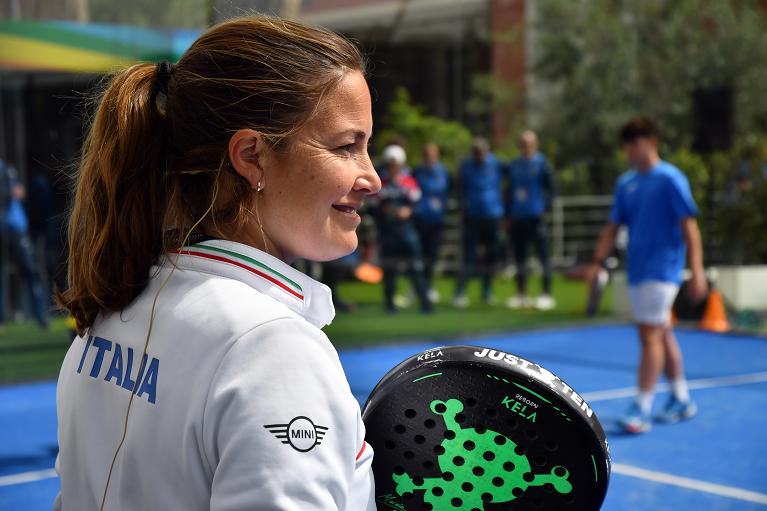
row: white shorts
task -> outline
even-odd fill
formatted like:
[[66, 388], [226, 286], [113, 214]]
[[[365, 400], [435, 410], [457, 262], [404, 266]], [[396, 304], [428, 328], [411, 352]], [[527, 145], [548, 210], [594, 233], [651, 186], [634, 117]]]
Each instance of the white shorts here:
[[634, 319], [637, 323], [656, 326], [666, 326], [670, 324], [671, 310], [679, 290], [679, 286], [675, 283], [659, 281], [646, 281], [637, 285], [629, 286], [629, 295], [633, 310]]

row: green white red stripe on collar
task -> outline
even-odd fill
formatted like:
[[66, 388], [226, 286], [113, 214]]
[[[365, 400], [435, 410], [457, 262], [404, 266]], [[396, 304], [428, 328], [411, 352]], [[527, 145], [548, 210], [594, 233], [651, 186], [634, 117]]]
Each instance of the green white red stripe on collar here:
[[265, 263], [254, 258], [229, 249], [203, 244], [193, 244], [175, 252], [180, 254], [194, 256], [231, 264], [244, 269], [274, 284], [284, 291], [296, 298], [302, 301], [304, 300], [304, 291], [300, 284], [291, 279]]

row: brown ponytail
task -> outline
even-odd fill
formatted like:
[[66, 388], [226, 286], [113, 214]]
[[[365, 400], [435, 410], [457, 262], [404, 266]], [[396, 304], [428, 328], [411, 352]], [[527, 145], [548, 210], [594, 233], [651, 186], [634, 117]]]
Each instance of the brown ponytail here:
[[[130, 303], [147, 285], [152, 267], [170, 242], [166, 235], [170, 228], [188, 228], [208, 213], [206, 220], [224, 232], [234, 233], [246, 223], [251, 187], [228, 165], [227, 142], [232, 133], [243, 128], [258, 130], [278, 150], [316, 111], [324, 95], [350, 70], [364, 71], [364, 62], [356, 46], [337, 34], [296, 22], [261, 16], [229, 20], [210, 29], [195, 42], [170, 71], [154, 64], [137, 64], [115, 75], [105, 88], [83, 146], [68, 231], [69, 252], [68, 267], [69, 289], [57, 293], [58, 303], [75, 317], [79, 334], [92, 325], [99, 312], [119, 311]], [[159, 72], [161, 81], [167, 80], [167, 92], [157, 93]]]

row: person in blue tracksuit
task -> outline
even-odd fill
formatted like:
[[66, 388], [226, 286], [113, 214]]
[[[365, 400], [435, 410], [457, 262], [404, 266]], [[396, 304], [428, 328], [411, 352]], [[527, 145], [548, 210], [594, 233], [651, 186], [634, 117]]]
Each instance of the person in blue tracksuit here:
[[[556, 303], [551, 295], [552, 273], [547, 243], [546, 224], [544, 214], [550, 207], [556, 192], [553, 172], [544, 155], [538, 151], [538, 139], [534, 132], [527, 130], [520, 135], [519, 144], [522, 156], [510, 162], [508, 170], [507, 210], [510, 230], [509, 235], [512, 246], [516, 267], [517, 295], [509, 298], [506, 305], [513, 309], [533, 305], [542, 310], [554, 309]], [[543, 270], [543, 292], [534, 302], [529, 298], [527, 290], [527, 249], [530, 244], [534, 245]]]
[[367, 201], [376, 220], [380, 250], [381, 262], [383, 270], [385, 308], [388, 313], [397, 312], [394, 301], [397, 279], [400, 266], [404, 266], [420, 301], [422, 312], [432, 312], [432, 305], [428, 299], [426, 285], [424, 280], [421, 248], [413, 217], [413, 211], [421, 196], [421, 192], [414, 178], [402, 172], [406, 162], [406, 153], [400, 145], [390, 145], [383, 150], [382, 161], [385, 171], [380, 191]]
[[424, 275], [430, 301], [439, 302], [439, 294], [432, 286], [434, 270], [442, 240], [445, 221], [446, 205], [450, 180], [448, 172], [440, 160], [439, 147], [433, 143], [429, 143], [423, 149], [423, 163], [414, 169], [413, 175], [421, 191], [421, 199], [416, 205], [413, 214], [421, 245], [424, 262]]
[[465, 308], [469, 303], [465, 290], [468, 280], [474, 272], [478, 249], [480, 245], [484, 247], [484, 261], [480, 268], [482, 279], [482, 298], [487, 303], [492, 302], [492, 282], [501, 248], [501, 224], [504, 213], [504, 203], [502, 197], [503, 165], [491, 152], [488, 141], [478, 136], [473, 142], [472, 155], [463, 162], [460, 169], [458, 184], [464, 216], [463, 231], [463, 266], [459, 275], [452, 305]]
[[[25, 188], [18, 180], [15, 168], [0, 158], [0, 243], [6, 245], [8, 255], [15, 264], [26, 286], [31, 306], [31, 311], [34, 318], [40, 326], [47, 328], [49, 323], [48, 312], [48, 303], [38, 271], [32, 242], [29, 232], [29, 222], [22, 202], [25, 197]], [[0, 278], [0, 325], [5, 320], [4, 304], [5, 292], [3, 285], [5, 279]]]

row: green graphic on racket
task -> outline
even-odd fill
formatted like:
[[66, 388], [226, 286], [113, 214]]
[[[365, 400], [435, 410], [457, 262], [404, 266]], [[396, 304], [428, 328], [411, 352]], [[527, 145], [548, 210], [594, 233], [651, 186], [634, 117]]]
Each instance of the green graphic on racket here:
[[436, 348], [411, 357], [387, 373], [372, 392], [363, 412], [368, 442], [376, 449], [373, 466], [376, 482], [376, 497], [379, 509], [420, 510], [440, 510], [523, 511], [529, 509], [592, 511], [600, 509], [606, 493], [610, 470], [609, 450], [603, 430], [592, 410], [567, 384], [545, 369], [520, 357], [497, 350], [465, 346]]

